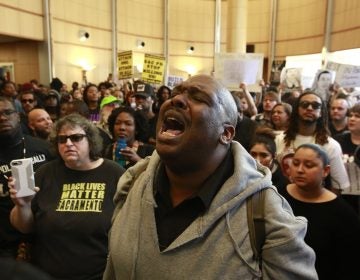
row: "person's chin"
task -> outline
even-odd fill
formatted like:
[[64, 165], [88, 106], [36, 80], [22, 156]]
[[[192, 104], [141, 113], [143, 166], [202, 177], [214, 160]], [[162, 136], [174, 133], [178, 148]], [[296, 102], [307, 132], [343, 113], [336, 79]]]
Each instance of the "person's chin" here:
[[315, 117], [309, 116], [305, 116], [302, 120], [305, 124], [309, 124], [307, 125], [313, 124], [317, 122], [317, 119]]
[[79, 158], [75, 156], [65, 156], [63, 159], [66, 164], [69, 165], [73, 165], [73, 164], [78, 162], [79, 160]]

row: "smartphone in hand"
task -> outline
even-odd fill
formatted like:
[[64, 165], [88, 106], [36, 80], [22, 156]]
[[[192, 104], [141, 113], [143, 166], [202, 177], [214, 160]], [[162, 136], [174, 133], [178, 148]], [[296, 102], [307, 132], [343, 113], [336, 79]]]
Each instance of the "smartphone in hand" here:
[[16, 180], [15, 183], [15, 187], [17, 191], [17, 197], [22, 197], [29, 196], [35, 194], [35, 184], [32, 160], [31, 158], [23, 158], [25, 159], [20, 159], [12, 160], [10, 163], [12, 175]]

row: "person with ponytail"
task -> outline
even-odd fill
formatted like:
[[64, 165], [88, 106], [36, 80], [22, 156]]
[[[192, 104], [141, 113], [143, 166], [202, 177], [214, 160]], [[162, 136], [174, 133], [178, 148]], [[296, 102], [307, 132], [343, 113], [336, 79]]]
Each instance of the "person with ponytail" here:
[[276, 159], [276, 147], [274, 139], [275, 139], [275, 134], [273, 130], [267, 127], [259, 127], [255, 132], [252, 142], [250, 146], [250, 152], [251, 156], [255, 159], [261, 164], [267, 167], [271, 170], [272, 174], [272, 179], [273, 185], [279, 189], [283, 188], [289, 183], [288, 179], [284, 176], [282, 172], [279, 164]]

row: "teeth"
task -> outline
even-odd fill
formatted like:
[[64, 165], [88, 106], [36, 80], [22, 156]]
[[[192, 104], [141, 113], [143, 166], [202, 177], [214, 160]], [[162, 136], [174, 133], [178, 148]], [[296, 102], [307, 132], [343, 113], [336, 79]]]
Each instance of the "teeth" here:
[[162, 132], [162, 134], [168, 136], [173, 136], [171, 137], [175, 136], [175, 134], [170, 132], [171, 131], [166, 131]]

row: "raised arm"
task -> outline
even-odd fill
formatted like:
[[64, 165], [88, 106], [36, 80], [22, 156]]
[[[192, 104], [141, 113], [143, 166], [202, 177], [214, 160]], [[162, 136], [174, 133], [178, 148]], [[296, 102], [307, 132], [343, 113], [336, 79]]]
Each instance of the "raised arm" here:
[[246, 85], [245, 83], [241, 83], [239, 86], [243, 91], [244, 92], [244, 96], [248, 104], [248, 112], [250, 115], [251, 116], [256, 115], [258, 111], [253, 98], [248, 90]]
[[16, 197], [17, 191], [15, 188], [15, 179], [10, 177], [8, 184], [11, 198], [15, 205], [11, 211], [10, 216], [10, 221], [12, 225], [22, 233], [29, 233], [33, 231], [34, 219], [33, 214], [31, 208], [31, 202], [34, 196], [35, 195], [24, 197]]

